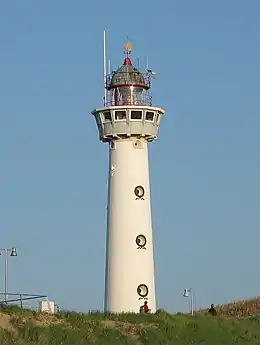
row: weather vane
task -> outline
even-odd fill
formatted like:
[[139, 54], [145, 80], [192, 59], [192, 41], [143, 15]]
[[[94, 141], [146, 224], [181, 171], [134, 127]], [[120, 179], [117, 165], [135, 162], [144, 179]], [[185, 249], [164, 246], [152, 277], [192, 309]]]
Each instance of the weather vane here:
[[132, 45], [130, 41], [128, 39], [125, 45], [125, 53], [127, 57], [131, 54], [132, 50]]

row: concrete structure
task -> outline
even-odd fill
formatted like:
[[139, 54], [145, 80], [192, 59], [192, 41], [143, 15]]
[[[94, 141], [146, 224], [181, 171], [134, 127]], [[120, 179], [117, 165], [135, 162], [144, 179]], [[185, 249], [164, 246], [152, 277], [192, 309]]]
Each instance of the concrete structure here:
[[43, 300], [45, 301], [40, 301], [39, 303], [39, 307], [41, 312], [45, 312], [50, 314], [54, 314], [55, 312], [55, 305], [54, 301], [53, 301]]
[[105, 76], [105, 86], [106, 90], [104, 106], [93, 111], [99, 132], [99, 137], [102, 142], [109, 143], [109, 176], [107, 222], [107, 242], [105, 302], [105, 311], [112, 312], [139, 312], [140, 307], [146, 299], [151, 312], [156, 312], [153, 242], [150, 197], [149, 167], [148, 156], [148, 143], [157, 138], [161, 118], [164, 113], [163, 109], [152, 106], [152, 100], [149, 94], [153, 72], [148, 70], [143, 74], [131, 64], [129, 43], [126, 47], [124, 63], [117, 71]]

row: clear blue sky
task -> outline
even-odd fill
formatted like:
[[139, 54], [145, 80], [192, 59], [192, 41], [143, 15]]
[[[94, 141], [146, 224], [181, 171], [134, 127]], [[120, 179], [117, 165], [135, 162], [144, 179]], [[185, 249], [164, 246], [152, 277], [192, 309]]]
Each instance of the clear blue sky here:
[[[99, 143], [97, 129], [90, 111], [102, 105], [102, 42], [103, 28], [108, 27], [108, 53], [114, 69], [123, 62], [123, 48], [127, 35], [133, 43], [133, 62], [140, 58], [140, 65], [145, 67], [145, 57], [148, 53], [150, 67], [158, 73], [153, 89], [154, 103], [166, 109], [166, 114], [161, 125], [160, 137], [156, 143], [151, 144], [150, 159], [158, 305], [171, 311], [187, 310], [189, 302], [180, 295], [183, 289], [190, 286], [195, 290], [197, 308], [259, 294], [260, 279], [259, 268], [259, 255], [260, 163], [259, 156], [260, 136], [259, 95], [260, 73], [259, 65], [260, 57], [260, 2], [236, 0], [123, 1], [49, 0], [42, 1], [0, 0], [0, 94], [0, 205], [1, 247], [17, 246], [20, 256], [10, 261], [10, 290], [16, 292], [45, 293], [64, 308], [84, 311], [103, 307], [108, 153], [107, 145]], [[3, 264], [0, 260], [0, 279], [3, 275]]]

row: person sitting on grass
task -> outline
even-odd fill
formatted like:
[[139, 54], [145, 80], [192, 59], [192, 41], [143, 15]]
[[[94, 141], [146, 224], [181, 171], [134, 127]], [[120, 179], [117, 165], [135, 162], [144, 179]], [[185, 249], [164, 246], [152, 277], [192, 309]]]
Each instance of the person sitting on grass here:
[[214, 306], [214, 304], [211, 304], [211, 306], [209, 310], [208, 309], [208, 313], [212, 315], [212, 316], [216, 316], [217, 314], [217, 312]]
[[147, 304], [147, 300], [146, 302], [145, 300], [144, 305], [143, 304], [140, 308], [140, 313], [148, 313], [152, 310], [150, 310]]

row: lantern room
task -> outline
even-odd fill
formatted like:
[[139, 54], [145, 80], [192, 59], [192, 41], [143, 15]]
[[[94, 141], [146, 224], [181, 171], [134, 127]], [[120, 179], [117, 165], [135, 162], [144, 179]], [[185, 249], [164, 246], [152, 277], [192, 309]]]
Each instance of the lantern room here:
[[129, 47], [126, 50], [126, 56], [123, 65], [115, 71], [110, 74], [106, 76], [106, 83], [105, 87], [108, 92], [107, 97], [107, 102], [104, 106], [120, 106], [124, 105], [139, 106], [141, 105], [152, 106], [152, 98], [149, 94], [149, 90], [151, 86], [151, 74], [148, 70], [147, 73], [141, 73], [137, 68], [133, 66], [132, 62], [129, 56], [131, 51], [130, 52]]

